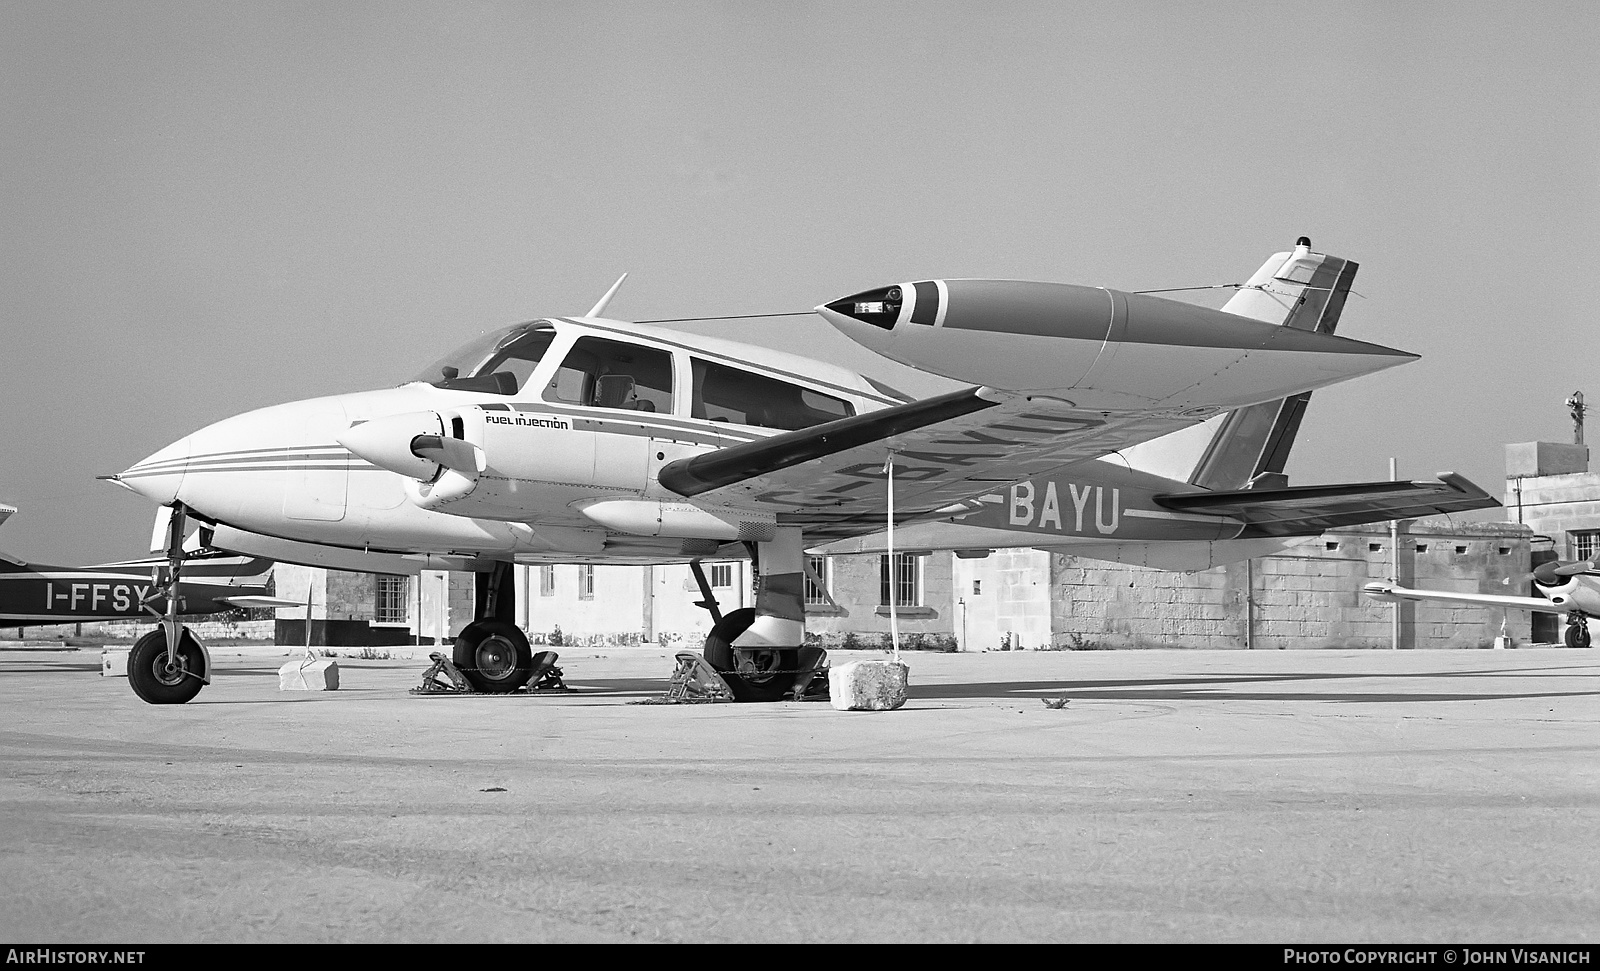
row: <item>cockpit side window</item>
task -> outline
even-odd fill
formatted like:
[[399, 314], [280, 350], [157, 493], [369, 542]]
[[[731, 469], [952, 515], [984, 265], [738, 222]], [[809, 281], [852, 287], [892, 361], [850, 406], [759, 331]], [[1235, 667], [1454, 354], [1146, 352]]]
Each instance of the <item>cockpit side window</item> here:
[[847, 401], [774, 378], [697, 359], [692, 360], [693, 388], [692, 417], [785, 430], [800, 429], [855, 415], [854, 407]]
[[671, 354], [663, 350], [585, 335], [576, 341], [545, 389], [544, 399], [574, 404], [633, 411], [671, 413], [673, 409], [673, 376]]
[[419, 379], [442, 389], [509, 395], [515, 395], [522, 389], [554, 339], [555, 326], [543, 321], [517, 325], [489, 334], [460, 348], [431, 367]]

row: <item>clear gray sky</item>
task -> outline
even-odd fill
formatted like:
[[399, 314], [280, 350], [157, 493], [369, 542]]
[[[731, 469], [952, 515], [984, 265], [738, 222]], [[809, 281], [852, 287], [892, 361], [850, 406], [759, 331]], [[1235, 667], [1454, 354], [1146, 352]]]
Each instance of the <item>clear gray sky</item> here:
[[[1422, 361], [1317, 394], [1289, 470], [1297, 484], [1386, 478], [1390, 455], [1406, 477], [1458, 470], [1499, 495], [1505, 442], [1572, 439], [1563, 398], [1581, 388], [1599, 405], [1595, 253], [1600, 252], [1600, 3], [715, 3], [210, 3], [0, 0], [0, 317], [6, 366], [0, 498], [21, 508], [0, 533], [0, 549], [46, 563], [142, 555], [155, 509], [138, 497], [98, 481], [202, 425], [244, 410], [297, 398], [396, 384], [474, 333], [520, 319], [585, 311], [623, 270], [632, 274], [610, 312], [629, 319], [799, 310], [873, 285], [932, 276], [1008, 276], [1134, 289], [1236, 282], [1298, 236], [1363, 264], [1340, 333], [1421, 353]], [[900, 377], [816, 319], [700, 326]]]

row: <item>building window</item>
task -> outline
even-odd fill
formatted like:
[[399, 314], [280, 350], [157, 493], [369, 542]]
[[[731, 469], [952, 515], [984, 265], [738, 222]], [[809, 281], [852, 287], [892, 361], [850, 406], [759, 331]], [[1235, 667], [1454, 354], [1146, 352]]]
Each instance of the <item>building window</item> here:
[[[827, 556], [806, 556], [805, 562], [810, 571], [804, 578], [804, 602], [808, 605], [829, 605], [828, 593], [830, 582]], [[821, 582], [821, 586], [812, 578], [812, 574]]]
[[894, 583], [895, 605], [900, 606], [919, 606], [921, 602], [921, 593], [919, 557], [909, 554], [895, 554], [894, 559], [894, 569], [891, 576], [890, 557], [886, 555], [880, 557], [880, 604], [890, 605], [891, 582]]
[[407, 622], [407, 598], [409, 583], [408, 577], [400, 576], [379, 575], [375, 577], [376, 583], [374, 603], [374, 622], [378, 624], [403, 624]]
[[710, 568], [710, 583], [712, 587], [720, 587], [725, 588], [733, 586], [733, 564], [729, 563], [712, 564]]
[[578, 571], [578, 596], [580, 600], [592, 600], [594, 596], [594, 565], [581, 565]]
[[1584, 561], [1591, 560], [1600, 549], [1600, 531], [1577, 531], [1569, 533], [1572, 559], [1578, 561]]
[[555, 593], [555, 567], [551, 565], [540, 566], [539, 577], [539, 596], [544, 597], [552, 597]]

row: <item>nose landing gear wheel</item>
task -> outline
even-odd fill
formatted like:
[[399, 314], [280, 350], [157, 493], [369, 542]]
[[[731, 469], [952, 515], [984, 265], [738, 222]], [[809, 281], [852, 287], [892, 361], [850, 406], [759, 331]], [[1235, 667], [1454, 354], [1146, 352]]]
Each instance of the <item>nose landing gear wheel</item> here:
[[533, 658], [531, 648], [525, 636], [515, 625], [503, 621], [483, 620], [468, 625], [456, 639], [452, 661], [477, 691], [487, 693], [511, 693], [524, 686], [533, 675]]
[[204, 685], [204, 654], [187, 627], [183, 629], [170, 664], [168, 660], [165, 631], [159, 627], [138, 640], [130, 652], [128, 660], [128, 675], [130, 684], [137, 696], [149, 704], [183, 704], [195, 697]]
[[755, 622], [754, 608], [742, 608], [730, 612], [714, 625], [704, 644], [703, 657], [722, 677], [733, 693], [737, 702], [764, 702], [781, 700], [794, 685], [798, 666], [798, 651], [794, 649], [741, 650], [732, 647], [732, 642]]

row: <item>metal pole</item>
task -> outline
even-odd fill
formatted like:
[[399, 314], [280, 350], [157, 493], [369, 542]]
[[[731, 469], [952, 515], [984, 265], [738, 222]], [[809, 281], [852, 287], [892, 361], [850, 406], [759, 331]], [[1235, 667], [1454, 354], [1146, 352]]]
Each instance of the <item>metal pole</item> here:
[[[1390, 582], [1398, 585], [1399, 535], [1399, 520], [1390, 520], [1391, 553], [1391, 571]], [[1397, 601], [1391, 605], [1392, 623], [1392, 650], [1398, 650], [1400, 645], [1401, 625], [1401, 603]], [[1391, 456], [1390, 461], [1390, 481], [1398, 481], [1397, 460]]]
[[1245, 597], [1246, 619], [1246, 650], [1253, 650], [1253, 628], [1254, 624], [1253, 609], [1254, 605], [1253, 596], [1254, 591], [1253, 568], [1254, 558], [1246, 559], [1246, 590]]
[[900, 662], [900, 643], [897, 612], [898, 565], [895, 558], [894, 545], [894, 487], [893, 478], [894, 452], [889, 452], [884, 468], [887, 486], [887, 541], [889, 576], [891, 642], [895, 661]]

